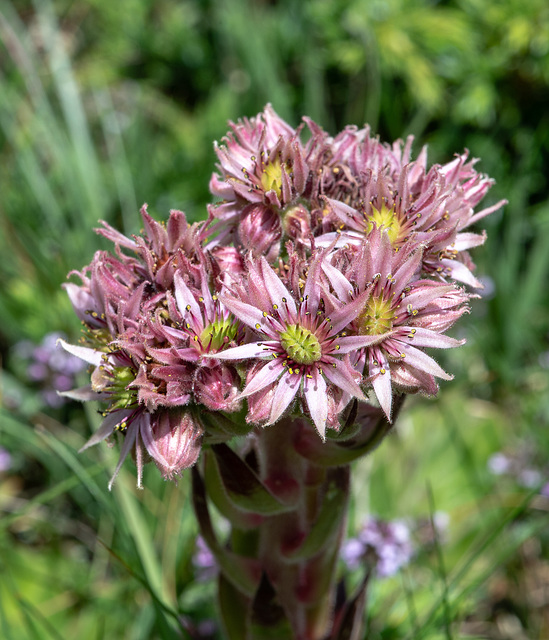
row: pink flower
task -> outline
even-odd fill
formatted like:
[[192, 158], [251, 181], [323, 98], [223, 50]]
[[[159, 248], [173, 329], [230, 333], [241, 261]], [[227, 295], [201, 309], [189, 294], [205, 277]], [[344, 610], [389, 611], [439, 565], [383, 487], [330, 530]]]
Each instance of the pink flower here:
[[[317, 197], [318, 173], [328, 137], [317, 125], [307, 120], [313, 136], [305, 146], [300, 140], [301, 128], [293, 129], [276, 114], [269, 104], [264, 111], [254, 118], [230, 124], [232, 131], [224, 137], [222, 146], [215, 145], [221, 175], [214, 173], [210, 182], [210, 191], [222, 201], [208, 208], [214, 223], [210, 231], [218, 234], [214, 242], [223, 244], [235, 240], [257, 255], [264, 254], [272, 260], [278, 255], [279, 243], [283, 233], [300, 241], [306, 241], [307, 237], [301, 235], [301, 226], [285, 222], [285, 215], [302, 200]], [[304, 209], [307, 219], [303, 229], [309, 229], [312, 225], [310, 219], [310, 210]], [[291, 236], [292, 231], [299, 235]]]
[[319, 434], [324, 438], [327, 422], [329, 405], [328, 396], [340, 389], [350, 397], [366, 400], [357, 380], [357, 373], [350, 364], [349, 359], [341, 356], [381, 340], [382, 336], [345, 336], [340, 332], [354, 320], [364, 305], [367, 293], [346, 304], [342, 304], [332, 296], [328, 305], [322, 298], [320, 284], [323, 253], [317, 253], [311, 260], [308, 274], [299, 297], [289, 291], [264, 258], [249, 261], [248, 277], [243, 286], [235, 288], [235, 295], [224, 294], [220, 296], [223, 303], [234, 315], [251, 328], [260, 339], [216, 354], [216, 358], [223, 360], [251, 359], [254, 368], [240, 397], [254, 397], [255, 414], [267, 416], [265, 424], [270, 425], [279, 420], [298, 395], [301, 399]]
[[[476, 213], [474, 209], [493, 184], [493, 180], [473, 170], [476, 160], [468, 161], [468, 150], [446, 165], [435, 165], [426, 171], [427, 154], [425, 146], [416, 161], [410, 161], [412, 137], [408, 138], [405, 147], [400, 140], [390, 146], [370, 137], [369, 128], [358, 131], [353, 128], [348, 128], [332, 142], [333, 155], [329, 163], [332, 172], [324, 170], [322, 186], [329, 215], [340, 222], [338, 230], [342, 237], [341, 244], [348, 242], [357, 244], [375, 228], [386, 230], [393, 245], [397, 250], [409, 240], [424, 245], [422, 271], [443, 279], [451, 278], [476, 287], [483, 286], [472, 274], [474, 266], [466, 250], [484, 243], [485, 235], [465, 231], [468, 227], [505, 204], [503, 200]], [[316, 241], [322, 245], [331, 242], [334, 236], [333, 232]]]
[[[442, 334], [469, 308], [465, 305], [470, 296], [453, 285], [418, 279], [422, 257], [422, 247], [408, 245], [395, 254], [387, 232], [374, 229], [350, 258], [344, 274], [332, 264], [325, 262], [323, 268], [339, 298], [352, 304], [358, 299], [364, 300], [349, 330], [361, 336], [379, 337], [376, 341], [361, 347], [353, 358], [358, 369], [366, 368], [376, 396], [388, 419], [391, 415], [393, 388], [412, 392], [420, 390], [434, 395], [438, 388], [434, 378], [452, 379], [423, 349], [427, 347], [444, 348], [459, 346], [464, 342]], [[337, 263], [337, 252], [331, 259]]]

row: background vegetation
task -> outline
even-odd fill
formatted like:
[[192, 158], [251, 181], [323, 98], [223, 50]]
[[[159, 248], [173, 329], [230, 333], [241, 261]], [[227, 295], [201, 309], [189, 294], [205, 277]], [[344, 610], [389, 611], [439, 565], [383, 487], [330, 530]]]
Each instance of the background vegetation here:
[[[0, 0], [0, 343], [3, 370], [0, 435], [0, 636], [9, 640], [123, 638], [131, 640], [183, 637], [217, 638], [213, 584], [203, 581], [192, 560], [196, 534], [185, 479], [178, 487], [164, 483], [154, 469], [147, 470], [145, 492], [136, 492], [129, 462], [111, 494], [106, 490], [114, 453], [106, 447], [76, 455], [99, 416], [77, 405], [47, 406], [42, 382], [29, 374], [32, 347], [56, 330], [75, 338], [79, 328], [61, 285], [70, 269], [80, 269], [105, 242], [91, 231], [101, 217], [128, 233], [139, 230], [138, 208], [145, 200], [158, 219], [181, 207], [191, 220], [203, 218], [209, 197], [207, 185], [215, 162], [212, 141], [225, 134], [227, 120], [258, 113], [267, 101], [294, 126], [305, 113], [334, 133], [347, 124], [369, 122], [384, 141], [415, 134], [417, 151], [427, 142], [430, 160], [445, 162], [465, 147], [482, 160], [477, 167], [497, 180], [485, 204], [507, 197], [509, 205], [486, 221], [488, 242], [473, 254], [488, 286], [459, 329], [469, 342], [446, 359], [457, 380], [444, 385], [438, 400], [412, 399], [395, 432], [373, 456], [357, 466], [349, 533], [355, 532], [368, 512], [387, 519], [407, 518], [418, 548], [410, 565], [393, 578], [372, 581], [367, 611], [370, 639], [540, 639], [549, 637], [549, 496], [543, 493], [549, 478], [549, 204], [547, 186], [549, 143], [549, 6], [545, 0], [279, 0], [87, 0]], [[437, 511], [448, 515], [448, 530], [433, 536], [429, 522]]]

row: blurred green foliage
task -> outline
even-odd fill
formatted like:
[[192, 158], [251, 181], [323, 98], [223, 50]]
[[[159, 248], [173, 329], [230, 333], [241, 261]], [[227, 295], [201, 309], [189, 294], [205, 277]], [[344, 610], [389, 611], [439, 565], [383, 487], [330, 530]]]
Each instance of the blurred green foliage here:
[[[454, 392], [447, 386], [438, 405], [414, 405], [404, 428], [404, 447], [390, 441], [363, 468], [353, 523], [370, 507], [385, 516], [426, 514], [430, 507], [424, 483], [434, 478], [434, 506], [450, 511], [455, 527], [447, 549], [448, 581], [431, 553], [420, 558], [404, 582], [406, 597], [398, 594], [398, 580], [373, 589], [369, 638], [544, 637], [543, 616], [528, 616], [526, 593], [519, 594], [516, 609], [508, 606], [526, 635], [507, 636], [493, 627], [462, 636], [455, 623], [476, 610], [494, 617], [489, 589], [481, 586], [500, 563], [500, 578], [522, 586], [524, 568], [510, 560], [527, 540], [537, 540], [540, 563], [549, 543], [538, 531], [548, 524], [538, 497], [502, 489], [491, 502], [485, 497], [498, 489], [484, 469], [489, 453], [527, 439], [549, 459], [549, 441], [540, 427], [549, 423], [549, 287], [549, 203], [547, 185], [549, 146], [549, 4], [544, 0], [175, 0], [0, 0], [0, 354], [6, 367], [4, 387], [25, 388], [10, 365], [10, 346], [24, 338], [38, 342], [46, 333], [60, 329], [75, 337], [78, 323], [60, 286], [70, 269], [81, 269], [105, 243], [91, 231], [103, 218], [128, 233], [138, 231], [137, 209], [145, 200], [159, 219], [171, 208], [182, 208], [192, 220], [203, 218], [209, 198], [208, 183], [215, 161], [211, 142], [225, 134], [227, 120], [256, 114], [268, 102], [294, 126], [305, 113], [334, 133], [347, 124], [370, 124], [384, 141], [415, 134], [415, 153], [426, 142], [431, 161], [445, 162], [465, 147], [481, 160], [478, 168], [497, 179], [485, 205], [507, 197], [508, 207], [486, 220], [488, 243], [472, 253], [480, 274], [492, 279], [493, 293], [474, 303], [473, 314], [463, 322], [469, 345], [449, 356], [448, 368], [458, 374]], [[177, 616], [206, 617], [211, 611], [212, 591], [194, 582], [189, 559], [195, 533], [184, 488], [163, 484], [151, 469], [145, 493], [136, 496], [125, 480], [113, 495], [106, 493], [106, 450], [75, 457], [90, 423], [74, 405], [49, 414], [23, 404], [1, 414], [0, 443], [12, 452], [15, 467], [0, 485], [0, 551], [0, 636], [10, 639], [79, 637], [172, 638], [180, 626]], [[59, 580], [49, 596], [41, 586], [53, 571]]]

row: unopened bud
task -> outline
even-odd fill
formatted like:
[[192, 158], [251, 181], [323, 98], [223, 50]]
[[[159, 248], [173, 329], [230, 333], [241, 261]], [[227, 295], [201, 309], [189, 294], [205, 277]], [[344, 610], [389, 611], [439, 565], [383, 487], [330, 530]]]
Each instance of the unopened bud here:
[[240, 402], [237, 398], [240, 384], [240, 378], [233, 367], [225, 365], [221, 365], [216, 367], [208, 368], [203, 367], [198, 370], [193, 387], [196, 401], [203, 404], [211, 411], [223, 411], [232, 412], [237, 411], [240, 407]]
[[172, 479], [181, 474], [184, 469], [194, 465], [199, 455], [201, 448], [202, 429], [189, 410], [163, 410], [152, 416], [150, 429], [142, 429], [141, 433], [146, 449], [153, 459], [165, 479]]
[[268, 261], [273, 261], [278, 255], [280, 248], [281, 229], [279, 215], [270, 207], [262, 203], [247, 205], [243, 211], [238, 231], [240, 239], [245, 248], [251, 251], [256, 256], [264, 255]]
[[285, 234], [293, 240], [300, 242], [306, 241], [309, 237], [311, 233], [311, 218], [310, 213], [305, 206], [301, 204], [289, 207], [284, 213], [283, 224]]

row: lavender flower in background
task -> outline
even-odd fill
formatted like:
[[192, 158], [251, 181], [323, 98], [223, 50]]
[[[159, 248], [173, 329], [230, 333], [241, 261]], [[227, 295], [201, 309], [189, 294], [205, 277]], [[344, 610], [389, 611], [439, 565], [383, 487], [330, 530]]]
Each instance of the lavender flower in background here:
[[366, 563], [374, 567], [378, 577], [389, 577], [395, 574], [410, 562], [414, 552], [414, 548], [412, 544], [410, 530], [407, 524], [401, 520], [386, 521], [378, 518], [370, 518], [363, 525], [357, 537], [350, 539], [342, 546], [341, 557], [350, 569], [355, 569]]
[[[520, 486], [526, 489], [533, 489], [540, 486], [543, 482], [543, 479], [549, 477], [549, 470], [546, 468], [542, 468], [536, 463], [533, 447], [525, 446], [522, 449], [514, 451], [512, 453], [496, 452], [487, 460], [487, 468], [493, 475], [500, 476], [506, 476], [513, 480]], [[549, 484], [547, 484], [539, 490], [544, 495], [549, 494]]]
[[57, 408], [68, 402], [65, 397], [60, 396], [58, 392], [64, 392], [74, 387], [76, 374], [83, 370], [86, 365], [82, 360], [68, 353], [56, 344], [58, 340], [66, 337], [63, 333], [57, 332], [47, 333], [39, 345], [27, 340], [17, 343], [14, 348], [14, 354], [25, 363], [25, 373], [29, 381], [36, 384], [39, 388], [39, 392], [44, 404], [52, 408]]
[[0, 473], [4, 473], [10, 469], [12, 460], [10, 454], [7, 450], [0, 446]]
[[197, 581], [207, 581], [216, 575], [217, 571], [217, 565], [213, 554], [208, 547], [203, 537], [198, 534], [196, 541], [195, 551], [193, 555], [192, 561], [196, 574]]

